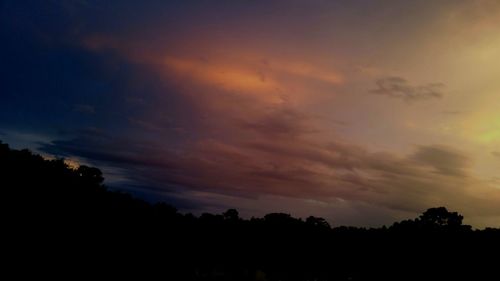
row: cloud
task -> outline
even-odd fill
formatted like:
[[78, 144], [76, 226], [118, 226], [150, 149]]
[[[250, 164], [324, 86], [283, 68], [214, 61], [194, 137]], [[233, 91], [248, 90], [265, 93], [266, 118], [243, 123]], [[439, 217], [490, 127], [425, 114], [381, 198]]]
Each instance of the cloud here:
[[69, 140], [56, 140], [48, 142], [43, 142], [39, 150], [44, 152], [63, 157], [72, 156], [77, 156], [98, 164], [102, 163], [113, 166], [117, 166], [130, 167], [134, 166], [143, 167], [169, 167], [168, 161], [158, 157], [153, 157], [153, 155], [159, 155], [158, 151], [159, 147], [153, 143], [149, 142], [143, 142], [131, 141], [114, 137], [107, 134], [93, 135], [81, 136], [77, 138]]
[[180, 79], [187, 79], [226, 91], [249, 95], [265, 100], [269, 102], [277, 103], [281, 101], [280, 97], [276, 93], [280, 89], [280, 84], [275, 80], [268, 77], [264, 78], [257, 70], [239, 65], [224, 64], [219, 62], [213, 63], [204, 59], [192, 60], [194, 59], [182, 59], [174, 57], [165, 57], [163, 62], [169, 72], [170, 71], [169, 75], [174, 75]]
[[[130, 141], [110, 137], [103, 139], [77, 139], [69, 141], [55, 141], [45, 146], [42, 150], [56, 154], [70, 154], [109, 165], [122, 167], [127, 178], [146, 189], [151, 186], [155, 192], [164, 191], [171, 194], [199, 192], [252, 200], [257, 204], [262, 197], [275, 196], [320, 202], [328, 204], [341, 200], [355, 204], [368, 204], [387, 209], [396, 214], [400, 212], [416, 214], [430, 207], [444, 205], [468, 215], [479, 217], [500, 215], [500, 191], [473, 176], [469, 171], [470, 159], [458, 150], [442, 145], [420, 146], [411, 154], [403, 156], [385, 152], [371, 152], [359, 146], [338, 142], [320, 143], [299, 138], [277, 139], [273, 138], [241, 140], [237, 142], [227, 142], [211, 139], [200, 140], [178, 150], [166, 149], [162, 144], [143, 141]], [[226, 206], [230, 202], [220, 203]]]
[[275, 63], [268, 63], [267, 65], [271, 70], [280, 71], [293, 75], [310, 79], [318, 80], [332, 85], [343, 84], [345, 81], [345, 77], [337, 71], [332, 69], [323, 68], [309, 63], [291, 62], [277, 62]]
[[[0, 11], [1, 35], [7, 44], [2, 44], [4, 82], [0, 116], [5, 127], [23, 126], [49, 132], [56, 126], [66, 130], [66, 135], [40, 139], [30, 135], [25, 138], [42, 143], [41, 150], [59, 156], [73, 157], [105, 169], [108, 182], [142, 195], [181, 202], [185, 208], [203, 210], [244, 206], [250, 211], [277, 210], [310, 213], [321, 205], [325, 214], [336, 211], [366, 223], [380, 216], [396, 217], [402, 213], [414, 215], [430, 207], [445, 205], [474, 217], [498, 216], [500, 203], [498, 190], [474, 176], [471, 170], [472, 160], [462, 152], [448, 146], [436, 145], [417, 146], [413, 152], [402, 155], [395, 152], [376, 152], [359, 143], [382, 143], [396, 148], [413, 136], [407, 130], [385, 135], [394, 124], [382, 122], [375, 117], [388, 110], [358, 101], [357, 89], [367, 87], [354, 76], [346, 77], [354, 62], [371, 61], [374, 53], [392, 54], [379, 60], [397, 59], [399, 52], [387, 52], [387, 43], [410, 37], [418, 42], [422, 33], [431, 40], [435, 38], [422, 30], [421, 19], [426, 18], [428, 24], [445, 17], [438, 11], [449, 11], [449, 4], [379, 5], [341, 4], [291, 4], [286, 7], [279, 3], [228, 4], [171, 3], [161, 0], [138, 4], [133, 1], [120, 1], [112, 4], [66, 5], [52, 1], [50, 5], [36, 4], [34, 9], [28, 9], [14, 1], [8, 10]], [[373, 65], [359, 67], [356, 71], [363, 73], [363, 79], [380, 77], [371, 93], [411, 102], [444, 97], [444, 85], [439, 83], [421, 84], [398, 77], [385, 77], [387, 66], [373, 61]], [[327, 123], [343, 126], [345, 136], [338, 136]], [[365, 127], [376, 123], [385, 123], [382, 129]], [[318, 33], [317, 24], [330, 27]], [[254, 21], [255, 15], [265, 15], [260, 22]], [[416, 36], [400, 36], [401, 30]], [[74, 111], [90, 115], [84, 118]], [[357, 132], [369, 132], [357, 137]]]
[[302, 113], [290, 108], [284, 107], [276, 107], [263, 114], [263, 116], [254, 117], [248, 120], [241, 120], [240, 124], [243, 129], [249, 129], [258, 133], [266, 137], [295, 137], [314, 132], [315, 131], [309, 117]]
[[393, 98], [397, 98], [402, 99], [406, 101], [416, 101], [428, 99], [441, 98], [444, 96], [443, 87], [444, 89], [444, 84], [440, 83], [432, 83], [420, 85], [414, 85], [409, 82], [403, 78], [394, 76], [380, 79], [376, 81], [377, 88], [370, 90], [371, 93], [380, 95], [384, 95]]
[[443, 146], [435, 145], [433, 146], [419, 146], [416, 152], [412, 155], [412, 159], [413, 159], [420, 163], [432, 166], [435, 170], [435, 172], [440, 173], [444, 175], [459, 176], [466, 176], [466, 170], [470, 165], [470, 159], [460, 152], [449, 147]]
[[[284, 201], [309, 201], [328, 205], [341, 203], [352, 208], [377, 209], [396, 217], [402, 213], [418, 214], [427, 208], [444, 205], [476, 217], [500, 215], [500, 192], [473, 176], [470, 171], [471, 160], [461, 152], [446, 146], [420, 146], [412, 153], [405, 155], [387, 152], [373, 152], [362, 146], [322, 136], [324, 132], [315, 118], [295, 103], [283, 100], [284, 93], [274, 91], [265, 83], [278, 83], [282, 81], [270, 71], [260, 74], [245, 65], [236, 67], [230, 64], [202, 60], [186, 61], [169, 61], [171, 69], [166, 83], [159, 83], [151, 70], [145, 76], [131, 68], [130, 88], [124, 97], [141, 97], [129, 99], [121, 97], [124, 107], [114, 114], [126, 111], [127, 115], [118, 115], [121, 125], [112, 130], [80, 132], [72, 139], [56, 140], [46, 143], [41, 148], [44, 152], [62, 156], [76, 156], [100, 167], [114, 167], [113, 176], [125, 189], [135, 186], [144, 193], [165, 194], [165, 198], [180, 198], [200, 204], [199, 209], [228, 207], [236, 200], [253, 206], [256, 213], [265, 198], [280, 198]], [[402, 78], [392, 77], [379, 83], [378, 93], [409, 101], [441, 97], [440, 85], [414, 86]], [[187, 128], [186, 134], [172, 133], [176, 128]], [[301, 75], [286, 73], [296, 79]], [[213, 197], [221, 201], [215, 206]], [[146, 89], [149, 95], [140, 95]], [[300, 208], [308, 208], [305, 202]], [[162, 63], [160, 72], [165, 70]]]

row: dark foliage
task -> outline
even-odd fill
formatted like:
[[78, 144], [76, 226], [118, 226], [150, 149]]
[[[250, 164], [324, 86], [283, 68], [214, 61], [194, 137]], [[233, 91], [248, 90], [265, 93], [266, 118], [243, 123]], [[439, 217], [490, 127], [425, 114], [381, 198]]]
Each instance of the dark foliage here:
[[241, 219], [233, 208], [219, 215], [205, 213], [199, 217], [181, 214], [173, 207], [164, 203], [152, 205], [123, 193], [108, 190], [102, 185], [103, 177], [99, 169], [83, 166], [72, 170], [61, 160], [47, 160], [26, 150], [17, 151], [0, 142], [0, 178], [4, 211], [3, 232], [5, 267], [19, 278], [32, 275], [38, 278], [61, 277], [71, 279], [76, 277], [178, 280], [421, 280], [451, 280], [455, 279], [486, 280], [498, 280], [500, 276], [498, 269], [500, 236], [500, 229], [472, 230], [470, 226], [462, 224], [462, 216], [443, 207], [429, 209], [418, 218], [397, 223], [388, 228], [371, 229], [348, 227], [332, 228], [324, 219], [311, 216], [304, 220], [281, 213], [268, 214], [263, 218]]

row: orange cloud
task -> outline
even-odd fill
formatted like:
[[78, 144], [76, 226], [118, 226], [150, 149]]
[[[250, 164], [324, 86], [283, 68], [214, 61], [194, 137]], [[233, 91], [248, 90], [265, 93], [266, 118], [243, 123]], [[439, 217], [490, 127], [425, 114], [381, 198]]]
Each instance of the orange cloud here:
[[290, 74], [307, 78], [319, 80], [325, 82], [332, 84], [340, 84], [344, 82], [344, 77], [339, 73], [335, 71], [331, 70], [324, 69], [310, 64], [304, 63], [291, 62], [291, 63], [282, 62], [275, 65], [274, 64], [271, 68]]
[[264, 76], [256, 70], [234, 65], [229, 65], [222, 63], [218, 64], [214, 64], [201, 60], [197, 60], [183, 59], [171, 57], [166, 57], [163, 61], [168, 70], [172, 71], [177, 75], [187, 77], [196, 82], [210, 85], [228, 91], [235, 91], [239, 93], [264, 97], [267, 101], [275, 103], [281, 102], [280, 97], [276, 94], [280, 88], [279, 82]]
[[303, 62], [274, 61], [270, 63], [255, 56], [242, 55], [237, 57], [232, 56], [207, 59], [193, 59], [168, 56], [161, 60], [166, 68], [170, 79], [174, 77], [187, 78], [190, 83], [200, 83], [224, 90], [228, 92], [255, 97], [262, 101], [274, 104], [280, 104], [284, 102], [285, 96], [297, 99], [303, 96], [310, 96], [313, 90], [305, 85], [311, 80], [335, 85], [344, 83], [344, 77], [334, 70], [328, 70]]

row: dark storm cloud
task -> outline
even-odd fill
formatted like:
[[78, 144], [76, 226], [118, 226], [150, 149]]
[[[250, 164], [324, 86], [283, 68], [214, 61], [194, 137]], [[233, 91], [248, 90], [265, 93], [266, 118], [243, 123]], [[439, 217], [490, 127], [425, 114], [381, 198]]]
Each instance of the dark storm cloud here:
[[435, 168], [436, 172], [446, 175], [459, 176], [465, 176], [466, 174], [465, 170], [470, 166], [470, 159], [463, 154], [449, 147], [443, 146], [419, 146], [412, 158], [417, 161], [421, 163], [429, 165]]
[[376, 81], [377, 88], [370, 90], [371, 93], [379, 95], [384, 95], [393, 98], [397, 98], [402, 99], [406, 101], [414, 101], [437, 98], [442, 98], [444, 95], [443, 89], [445, 84], [439, 83], [432, 83], [421, 85], [414, 85], [405, 79], [400, 77], [387, 77]]
[[[489, 189], [467, 172], [471, 161], [460, 152], [445, 146], [419, 146], [414, 153], [405, 157], [398, 157], [389, 153], [372, 153], [358, 146], [336, 142], [327, 144], [313, 143], [295, 138], [276, 144], [274, 139], [242, 142], [235, 144], [224, 143], [214, 140], [199, 141], [180, 150], [168, 150], [160, 143], [122, 140], [110, 136], [103, 139], [77, 139], [69, 141], [56, 141], [44, 146], [42, 150], [58, 155], [76, 155], [86, 160], [104, 165], [121, 167], [130, 185], [141, 185], [143, 192], [167, 192], [172, 196], [183, 196], [188, 193], [197, 192], [256, 199], [262, 196], [280, 196], [293, 198], [310, 199], [326, 202], [338, 198], [355, 202], [363, 202], [406, 212], [417, 212], [436, 205], [458, 206], [467, 213], [497, 215], [500, 211], [496, 202], [500, 194]], [[476, 194], [473, 198], [469, 194], [473, 185]], [[488, 197], [483, 197], [483, 193], [489, 193]]]
[[108, 135], [102, 135], [98, 137], [81, 137], [69, 140], [56, 140], [49, 143], [42, 144], [39, 150], [44, 152], [63, 157], [76, 156], [83, 158], [90, 161], [100, 162], [121, 167], [143, 166], [152, 167], [159, 167], [170, 168], [168, 161], [162, 158], [167, 153], [161, 151], [158, 146], [151, 142], [139, 141], [136, 140], [132, 141], [115, 137]]
[[250, 129], [265, 136], [286, 137], [296, 137], [308, 133], [315, 132], [309, 121], [309, 117], [302, 113], [290, 108], [273, 108], [270, 112], [266, 112], [263, 117], [258, 117], [257, 120], [241, 121], [241, 126], [245, 129]]

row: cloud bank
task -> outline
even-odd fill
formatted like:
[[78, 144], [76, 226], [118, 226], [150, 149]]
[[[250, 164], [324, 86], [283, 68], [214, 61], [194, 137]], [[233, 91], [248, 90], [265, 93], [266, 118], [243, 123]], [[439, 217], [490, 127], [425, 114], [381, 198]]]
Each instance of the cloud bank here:
[[[498, 47], [500, 43], [496, 38], [500, 7], [496, 1], [416, 1], [411, 3], [388, 1], [309, 2], [295, 1], [243, 2], [231, 1], [192, 1], [186, 2], [154, 1], [90, 1], [58, 1], [2, 1], [0, 12], [0, 79], [0, 126], [2, 137], [52, 155], [61, 156], [102, 167], [110, 185], [155, 200], [170, 200], [188, 212], [218, 211], [239, 206], [248, 217], [274, 211], [294, 212], [298, 215], [319, 215], [343, 224], [376, 225], [414, 216], [427, 208], [444, 205], [463, 214], [477, 227], [500, 222], [500, 192], [495, 170], [499, 148], [498, 125]], [[401, 106], [400, 101], [408, 102], [413, 106]]]

